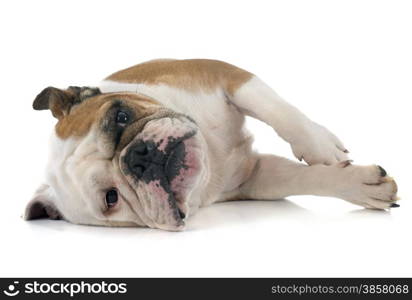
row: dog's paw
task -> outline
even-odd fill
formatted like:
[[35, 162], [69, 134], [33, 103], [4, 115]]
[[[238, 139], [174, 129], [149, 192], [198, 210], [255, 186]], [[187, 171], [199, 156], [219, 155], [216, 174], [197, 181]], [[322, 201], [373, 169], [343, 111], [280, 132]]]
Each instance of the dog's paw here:
[[397, 185], [393, 178], [389, 177], [386, 172], [382, 167], [376, 165], [368, 166], [363, 166], [351, 165], [349, 160], [338, 164], [337, 167], [342, 169], [342, 174], [341, 183], [336, 185], [339, 186], [339, 197], [352, 203], [371, 209], [388, 209], [400, 206], [395, 202], [400, 199], [397, 196]]
[[311, 122], [305, 126], [304, 131], [299, 137], [290, 143], [293, 152], [296, 158], [297, 158], [301, 161], [303, 160], [310, 165], [319, 164], [332, 165], [338, 162], [344, 161], [348, 159], [347, 155], [348, 151], [343, 145], [343, 143], [332, 133], [326, 128], [313, 122]]

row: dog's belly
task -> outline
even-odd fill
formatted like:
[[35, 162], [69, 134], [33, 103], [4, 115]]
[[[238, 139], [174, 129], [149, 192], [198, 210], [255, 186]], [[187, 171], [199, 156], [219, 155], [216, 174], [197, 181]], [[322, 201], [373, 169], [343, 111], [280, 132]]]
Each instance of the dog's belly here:
[[172, 110], [185, 114], [193, 118], [199, 127], [206, 141], [207, 145], [210, 168], [209, 180], [204, 185], [203, 191], [199, 193], [200, 205], [206, 205], [221, 200], [223, 194], [234, 190], [248, 178], [254, 167], [255, 162], [251, 155], [251, 145], [253, 141], [251, 134], [244, 128], [245, 116], [239, 112], [237, 107], [229, 101], [223, 91], [206, 92], [200, 91], [193, 92], [165, 85], [151, 85], [136, 83], [120, 83], [112, 81], [103, 81], [100, 87], [102, 92], [131, 92], [140, 93], [153, 98]]

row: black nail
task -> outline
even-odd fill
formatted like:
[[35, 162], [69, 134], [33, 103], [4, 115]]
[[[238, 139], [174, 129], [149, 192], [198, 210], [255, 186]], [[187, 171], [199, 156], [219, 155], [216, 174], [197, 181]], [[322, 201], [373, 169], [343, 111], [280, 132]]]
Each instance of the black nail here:
[[378, 167], [380, 171], [380, 175], [383, 177], [385, 177], [387, 174], [386, 170], [382, 168], [382, 167], [378, 165]]
[[348, 153], [350, 152], [346, 149], [342, 152], [347, 153]]
[[178, 212], [181, 219], [184, 219], [186, 216], [179, 208], [178, 211]]
[[391, 208], [395, 208], [400, 207], [400, 205], [396, 203], [392, 203], [390, 206]]

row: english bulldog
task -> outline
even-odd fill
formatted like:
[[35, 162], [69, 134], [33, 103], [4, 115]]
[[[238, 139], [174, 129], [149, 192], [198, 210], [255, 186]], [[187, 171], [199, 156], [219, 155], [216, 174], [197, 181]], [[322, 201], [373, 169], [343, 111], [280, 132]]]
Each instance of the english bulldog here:
[[[347, 155], [348, 151], [342, 142], [326, 128], [311, 120], [295, 107], [289, 104], [254, 74], [225, 62], [204, 59], [174, 60], [165, 59], [146, 62], [117, 72], [104, 79], [99, 87], [70, 87], [64, 90], [52, 87], [45, 88], [33, 101], [34, 110], [50, 110], [57, 122], [51, 136], [51, 149], [45, 180], [26, 207], [24, 218], [28, 220], [40, 218], [62, 219], [78, 224], [113, 226], [135, 226], [177, 231], [184, 229], [186, 219], [202, 207], [216, 202], [243, 199], [279, 199], [293, 195], [312, 195], [336, 197], [366, 208], [382, 210], [397, 207], [397, 185], [379, 165], [361, 166], [352, 164]], [[269, 154], [260, 154], [252, 150], [252, 135], [244, 128], [245, 116], [256, 118], [271, 126], [282, 139], [289, 143], [295, 157], [306, 164]]]

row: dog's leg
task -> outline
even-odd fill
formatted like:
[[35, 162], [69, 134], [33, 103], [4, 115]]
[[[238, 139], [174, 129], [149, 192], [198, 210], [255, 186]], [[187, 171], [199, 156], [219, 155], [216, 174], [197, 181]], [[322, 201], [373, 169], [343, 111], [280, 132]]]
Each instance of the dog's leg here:
[[258, 155], [256, 167], [250, 178], [244, 183], [239, 188], [236, 192], [237, 196], [231, 199], [279, 199], [293, 195], [311, 195], [337, 197], [367, 208], [382, 209], [399, 206], [394, 202], [398, 199], [396, 195], [397, 191], [397, 187], [395, 181], [391, 178], [387, 176], [386, 171], [377, 165], [365, 166], [352, 165], [349, 161], [340, 162], [330, 166], [320, 165], [309, 166], [299, 163], [293, 162], [285, 158], [279, 157], [272, 155]]
[[294, 155], [300, 160], [304, 160], [310, 165], [316, 164], [320, 163], [330, 165], [340, 161], [347, 160], [347, 151], [340, 140], [326, 128], [312, 121], [295, 107], [289, 104], [280, 97], [268, 86], [257, 77], [252, 77], [249, 81], [242, 85], [233, 95], [232, 102], [245, 114], [258, 119], [273, 127], [280, 137], [290, 143]]

